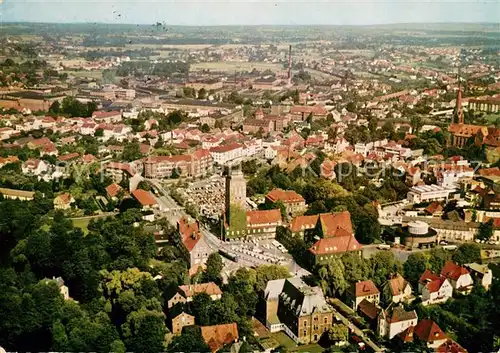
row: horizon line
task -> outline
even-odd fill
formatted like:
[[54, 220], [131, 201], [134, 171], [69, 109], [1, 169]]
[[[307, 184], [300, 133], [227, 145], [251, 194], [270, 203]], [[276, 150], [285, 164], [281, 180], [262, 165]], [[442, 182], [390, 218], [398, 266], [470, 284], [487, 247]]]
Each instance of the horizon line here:
[[[446, 22], [394, 22], [378, 24], [375, 23], [371, 24], [293, 24], [204, 24], [200, 25], [192, 24], [161, 24], [170, 27], [232, 27], [236, 26], [241, 27], [261, 27], [266, 26], [270, 27], [274, 26], [279, 27], [304, 27], [308, 26], [313, 27], [370, 27], [379, 26], [377, 27], [396, 25], [442, 25], [455, 24], [496, 25], [500, 31], [500, 25], [496, 22], [475, 22], [459, 21], [455, 22], [451, 21]], [[83, 22], [54, 22], [32, 21], [0, 21], [0, 25], [19, 24], [42, 24], [49, 25], [47, 24], [58, 25], [80, 25], [84, 24], [93, 25], [98, 25], [147, 26], [155, 26], [157, 22], [153, 24], [149, 23], [127, 23], [105, 22], [91, 22], [87, 21]]]

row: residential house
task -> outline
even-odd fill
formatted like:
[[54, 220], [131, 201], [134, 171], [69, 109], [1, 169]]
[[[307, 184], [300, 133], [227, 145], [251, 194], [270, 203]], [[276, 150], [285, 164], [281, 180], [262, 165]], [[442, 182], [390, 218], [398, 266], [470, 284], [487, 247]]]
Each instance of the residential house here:
[[101, 168], [104, 170], [105, 175], [110, 177], [115, 183], [119, 183], [125, 178], [133, 177], [136, 173], [135, 168], [131, 164], [127, 163], [109, 162]]
[[28, 159], [27, 161], [23, 163], [22, 168], [22, 170], [23, 174], [39, 176], [43, 174], [48, 172], [49, 168], [49, 167], [48, 163], [42, 160], [38, 159]]
[[471, 291], [474, 284], [472, 277], [467, 269], [457, 264], [452, 261], [447, 261], [443, 267], [441, 273], [441, 275], [449, 280], [454, 290], [462, 294], [467, 294]]
[[2, 157], [0, 157], [0, 168], [1, 168], [6, 165], [12, 163], [16, 163], [20, 161], [17, 156], [8, 156], [4, 158]]
[[418, 317], [415, 310], [410, 311], [406, 311], [400, 303], [399, 305], [391, 304], [388, 309], [380, 311], [378, 318], [378, 334], [382, 337], [386, 337], [390, 339], [403, 332], [409, 328], [409, 327], [416, 326], [418, 321]]
[[[277, 316], [278, 320], [281, 324], [280, 328], [297, 343], [307, 344], [317, 342], [323, 333], [329, 329], [332, 325], [333, 313], [333, 309], [327, 302], [320, 287], [310, 287], [298, 277], [295, 277], [284, 280], [277, 304]], [[279, 290], [280, 282], [278, 282], [271, 299], [275, 301], [275, 295]], [[274, 314], [274, 306], [269, 307], [273, 316]]]
[[187, 313], [183, 309], [183, 305], [182, 304], [175, 306], [169, 311], [170, 321], [170, 326], [169, 328], [173, 335], [179, 335], [182, 333], [182, 329], [187, 326], [191, 326], [195, 324], [195, 317]]
[[177, 291], [167, 302], [167, 307], [170, 308], [177, 304], [181, 303], [184, 304], [192, 301], [194, 295], [201, 293], [205, 293], [209, 295], [212, 300], [219, 300], [222, 296], [222, 292], [218, 285], [213, 282], [198, 284], [183, 285], [178, 287]]
[[191, 267], [205, 264], [209, 256], [213, 252], [199, 229], [199, 225], [197, 221], [191, 223], [183, 217], [177, 222], [177, 227], [183, 247], [187, 254], [187, 258]]
[[421, 180], [421, 171], [419, 167], [409, 167], [407, 171], [405, 179], [407, 185], [414, 186], [418, 184]]
[[105, 188], [107, 195], [107, 196], [113, 200], [118, 200], [118, 196], [120, 192], [121, 191], [123, 190], [120, 185], [119, 185], [115, 183], [109, 185]]
[[58, 278], [53, 277], [53, 279], [56, 283], [58, 287], [60, 292], [65, 300], [67, 300], [71, 299], [69, 295], [69, 289], [65, 284], [64, 279], [63, 281], [62, 277], [56, 277]]
[[293, 217], [302, 214], [306, 211], [307, 207], [304, 198], [299, 194], [292, 190], [283, 190], [278, 188], [271, 190], [265, 197], [265, 203], [271, 205], [279, 201], [285, 206], [287, 215]]
[[425, 319], [418, 322], [413, 331], [413, 336], [424, 342], [428, 348], [436, 349], [446, 342], [448, 341], [448, 337], [437, 324], [433, 321], [429, 319]]
[[97, 122], [104, 123], [116, 123], [121, 121], [122, 120], [122, 116], [121, 112], [117, 111], [111, 111], [107, 112], [103, 111], [97, 111], [92, 114], [92, 118]]
[[142, 208], [142, 210], [145, 210], [159, 207], [158, 203], [154, 197], [150, 192], [140, 189], [136, 189], [131, 193], [134, 198], [138, 201]]
[[400, 274], [397, 274], [384, 283], [382, 290], [382, 298], [384, 302], [388, 304], [393, 303], [409, 302], [416, 298], [412, 295], [412, 288], [409, 282], [403, 278]]
[[75, 202], [74, 198], [68, 193], [63, 193], [54, 198], [53, 205], [54, 203], [54, 209], [59, 210], [67, 210], [71, 208], [71, 204]]
[[452, 297], [453, 292], [453, 288], [451, 284], [448, 279], [442, 276], [439, 276], [433, 273], [429, 270], [426, 270], [422, 275], [419, 280], [419, 291], [421, 294], [422, 304], [424, 305], [437, 304], [445, 302]]
[[357, 282], [352, 284], [347, 293], [348, 302], [350, 303], [353, 310], [357, 310], [360, 303], [365, 300], [374, 304], [377, 305], [380, 303], [380, 292], [373, 282], [374, 281], [369, 280]]
[[239, 338], [237, 323], [230, 323], [228, 324], [224, 324], [209, 326], [201, 326], [201, 335], [204, 341], [209, 347], [213, 353], [219, 350], [225, 346], [229, 344], [237, 342]]
[[436, 353], [468, 353], [466, 349], [465, 349], [456, 342], [450, 339], [448, 339], [445, 343], [441, 344], [436, 350], [435, 348]]
[[492, 283], [493, 278], [492, 271], [487, 264], [470, 263], [465, 265], [465, 266], [469, 271], [474, 281], [482, 286], [487, 290], [489, 289]]

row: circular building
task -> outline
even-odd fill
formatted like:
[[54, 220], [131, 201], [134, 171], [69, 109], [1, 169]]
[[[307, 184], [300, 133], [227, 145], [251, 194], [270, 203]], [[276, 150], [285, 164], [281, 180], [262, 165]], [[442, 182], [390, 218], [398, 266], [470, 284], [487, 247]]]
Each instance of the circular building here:
[[414, 222], [409, 222], [407, 226], [402, 227], [401, 232], [402, 243], [407, 247], [416, 248], [426, 248], [431, 247], [435, 245], [437, 241], [437, 233], [434, 229], [430, 228], [428, 224], [422, 221], [412, 221]]

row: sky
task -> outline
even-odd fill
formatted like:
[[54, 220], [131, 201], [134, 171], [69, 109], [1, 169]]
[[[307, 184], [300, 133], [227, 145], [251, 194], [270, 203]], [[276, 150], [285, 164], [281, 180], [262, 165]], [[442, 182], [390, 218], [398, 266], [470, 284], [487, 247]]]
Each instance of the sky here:
[[0, 0], [0, 22], [41, 22], [64, 23], [85, 22], [141, 24], [150, 24], [158, 22], [164, 22], [170, 25], [329, 25], [367, 25], [401, 23], [476, 22], [500, 23], [500, 0], [318, 0], [301, 0], [297, 1], [283, 0], [211, 0], [205, 1], [177, 0]]

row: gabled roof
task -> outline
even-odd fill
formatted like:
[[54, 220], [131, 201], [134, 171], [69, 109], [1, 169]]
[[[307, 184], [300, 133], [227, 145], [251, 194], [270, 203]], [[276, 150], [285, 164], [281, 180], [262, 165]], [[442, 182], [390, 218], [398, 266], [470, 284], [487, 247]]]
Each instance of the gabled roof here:
[[202, 237], [201, 233], [199, 231], [199, 227], [197, 222], [189, 223], [183, 216], [178, 222], [178, 229], [184, 245], [189, 253], [191, 252]]
[[409, 282], [407, 281], [398, 273], [395, 277], [387, 281], [392, 295], [394, 296], [402, 294], [407, 286], [409, 285]]
[[353, 285], [354, 287], [354, 293], [356, 297], [362, 297], [370, 295], [375, 295], [380, 293], [378, 289], [375, 285], [372, 280], [368, 280], [364, 281], [358, 282]]
[[267, 224], [279, 224], [282, 220], [281, 215], [281, 211], [278, 209], [274, 209], [272, 210], [260, 210], [248, 211], [246, 212], [247, 222], [248, 226], [255, 226]]
[[298, 216], [293, 219], [290, 223], [289, 227], [292, 232], [299, 232], [308, 229], [314, 229], [318, 220], [319, 215], [307, 215], [305, 216]]
[[450, 339], [448, 339], [448, 340], [438, 347], [436, 350], [437, 353], [467, 353], [467, 350], [465, 349], [456, 342]]
[[187, 285], [178, 286], [178, 288], [181, 293], [186, 298], [192, 297], [197, 294], [201, 293], [205, 293], [211, 296], [214, 295], [221, 295], [222, 291], [216, 283], [212, 282], [207, 283]]
[[362, 249], [362, 247], [357, 241], [353, 235], [346, 235], [344, 236], [338, 236], [330, 238], [323, 238], [313, 244], [309, 251], [315, 255], [324, 255], [341, 253], [349, 251], [358, 251]]
[[365, 299], [364, 299], [359, 303], [358, 308], [358, 310], [362, 312], [364, 315], [373, 320], [377, 317], [382, 309], [373, 303]]
[[427, 342], [434, 342], [440, 340], [446, 339], [448, 337], [435, 322], [429, 319], [424, 319], [419, 322], [416, 326], [414, 330], [414, 334], [421, 340]]
[[457, 281], [461, 276], [470, 274], [469, 273], [469, 271], [465, 268], [457, 264], [452, 261], [447, 261], [443, 267], [441, 273], [442, 276], [444, 276], [449, 279]]
[[390, 313], [388, 322], [389, 321], [391, 323], [395, 323], [404, 321], [408, 321], [418, 319], [418, 318], [417, 314], [415, 310], [410, 311], [406, 311], [403, 306], [397, 306], [392, 309], [392, 313]]
[[136, 190], [132, 192], [132, 194], [137, 201], [143, 206], [147, 206], [156, 205], [157, 203], [156, 201], [150, 192], [140, 189], [136, 189]]
[[[337, 232], [341, 229], [345, 230], [348, 234], [352, 234], [353, 230], [349, 211], [345, 211], [343, 212], [323, 214], [320, 214], [319, 219], [323, 232], [323, 236], [326, 238], [331, 237], [338, 236]], [[341, 233], [342, 236], [347, 234]]]
[[105, 189], [107, 193], [110, 197], [116, 197], [120, 190], [122, 190], [121, 186], [115, 183], [108, 185]]
[[304, 198], [299, 194], [296, 192], [292, 190], [283, 190], [279, 188], [276, 188], [272, 190], [265, 196], [272, 202], [282, 201], [284, 204], [294, 202], [292, 203], [299, 202], [305, 202]]
[[201, 334], [205, 342], [210, 348], [212, 352], [215, 352], [224, 346], [233, 342], [239, 339], [238, 329], [236, 323], [232, 323], [228, 324], [224, 324], [211, 326], [201, 326]]

